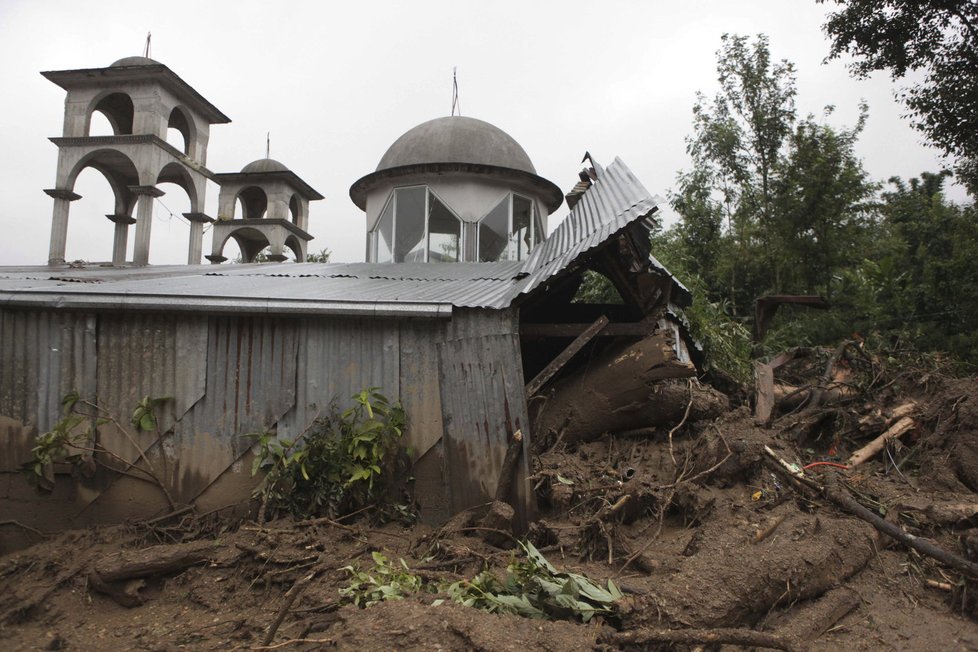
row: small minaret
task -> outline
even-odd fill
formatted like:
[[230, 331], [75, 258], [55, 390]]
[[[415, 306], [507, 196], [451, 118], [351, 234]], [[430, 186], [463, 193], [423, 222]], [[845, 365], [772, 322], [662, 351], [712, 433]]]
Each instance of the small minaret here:
[[[137, 232], [132, 264], [148, 265], [154, 199], [164, 194], [156, 185], [170, 181], [184, 189], [189, 195], [191, 210], [183, 215], [191, 222], [188, 264], [200, 264], [204, 223], [214, 221], [203, 213], [207, 179], [215, 176], [205, 166], [210, 124], [227, 124], [231, 120], [166, 66], [147, 57], [123, 58], [104, 68], [48, 71], [41, 74], [67, 91], [63, 136], [51, 139], [59, 149], [56, 187], [44, 191], [55, 200], [48, 263], [64, 264], [70, 202], [81, 198], [73, 190], [78, 175], [84, 168], [93, 167], [106, 177], [114, 193], [114, 208], [107, 218], [115, 223], [112, 263], [125, 264], [129, 226], [135, 223]], [[112, 126], [113, 136], [89, 136], [92, 114], [101, 112]], [[182, 134], [185, 145], [182, 152], [166, 142], [167, 128], [175, 128]]]
[[[324, 197], [280, 162], [267, 157], [249, 163], [238, 173], [222, 173], [215, 176], [220, 185], [218, 217], [212, 228], [212, 254], [205, 257], [215, 264], [226, 261], [223, 250], [228, 240], [232, 238], [237, 242], [244, 262], [251, 263], [266, 246], [272, 250], [267, 259], [277, 262], [287, 260], [284, 251], [286, 247], [292, 250], [298, 262], [305, 262], [308, 242], [314, 238], [308, 232], [309, 202]], [[239, 199], [242, 207], [242, 215], [236, 218], [235, 211]]]

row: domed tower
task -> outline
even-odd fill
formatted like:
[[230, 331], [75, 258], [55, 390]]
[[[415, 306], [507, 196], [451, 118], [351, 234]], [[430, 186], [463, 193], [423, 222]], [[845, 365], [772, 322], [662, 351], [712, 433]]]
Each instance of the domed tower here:
[[[78, 174], [87, 167], [95, 168], [106, 177], [114, 193], [114, 211], [106, 217], [115, 223], [112, 263], [125, 263], [129, 225], [136, 223], [136, 239], [132, 263], [140, 265], [148, 264], [153, 201], [164, 193], [155, 186], [159, 183], [171, 182], [186, 190], [192, 210], [184, 215], [191, 223], [188, 263], [200, 263], [203, 224], [212, 220], [203, 213], [206, 180], [214, 175], [205, 168], [210, 125], [227, 123], [231, 120], [166, 66], [150, 58], [137, 56], [121, 59], [104, 68], [47, 71], [41, 74], [67, 91], [62, 137], [51, 139], [59, 148], [56, 187], [45, 191], [55, 201], [48, 264], [64, 263], [70, 202], [81, 198], [73, 190]], [[95, 111], [103, 114], [112, 127], [113, 136], [90, 136], [91, 119]], [[182, 151], [166, 142], [168, 128], [179, 130], [184, 142]]]
[[[225, 173], [215, 175], [221, 186], [219, 197], [218, 220], [213, 224], [212, 253], [206, 257], [214, 264], [226, 261], [223, 250], [229, 238], [233, 238], [239, 246], [244, 262], [252, 262], [265, 247], [270, 247], [269, 261], [281, 262], [285, 260], [284, 250], [286, 246], [293, 251], [297, 262], [305, 262], [308, 242], [314, 238], [308, 232], [309, 201], [323, 199], [322, 195], [311, 187], [283, 164], [268, 157], [251, 162], [238, 173]], [[235, 214], [239, 200], [243, 214], [236, 219]]]
[[486, 122], [468, 117], [454, 116], [434, 119], [414, 127], [397, 139], [382, 157], [376, 171], [356, 181], [350, 189], [351, 200], [367, 214], [367, 262], [468, 262], [524, 259], [531, 248], [547, 236], [547, 217], [559, 207], [564, 197], [557, 186], [538, 175], [525, 150], [509, 134]]

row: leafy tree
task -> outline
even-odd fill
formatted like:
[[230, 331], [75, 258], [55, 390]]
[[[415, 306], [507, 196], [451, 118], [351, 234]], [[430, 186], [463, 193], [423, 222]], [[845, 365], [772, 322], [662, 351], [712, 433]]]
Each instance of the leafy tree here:
[[[796, 89], [793, 65], [785, 60], [772, 62], [766, 36], [760, 34], [752, 45], [746, 36], [724, 34], [718, 55], [717, 71], [721, 89], [711, 102], [700, 92], [693, 109], [694, 135], [687, 139], [687, 151], [692, 158], [693, 170], [679, 176], [679, 191], [673, 207], [685, 218], [684, 209], [689, 211], [689, 228], [682, 237], [705, 248], [693, 252], [694, 266], [708, 279], [724, 276], [725, 296], [735, 313], [746, 312], [767, 262], [767, 252], [771, 252], [765, 229], [773, 220], [773, 183], [786, 139], [794, 123]], [[722, 215], [726, 235], [721, 244], [710, 237]], [[747, 256], [753, 248], [762, 256]]]
[[866, 119], [865, 105], [855, 128], [835, 129], [809, 116], [799, 120], [795, 108], [796, 85], [793, 65], [788, 61], [773, 62], [766, 37], [760, 35], [752, 44], [746, 37], [725, 35], [716, 57], [720, 90], [711, 102], [699, 93], [693, 112], [694, 133], [686, 140], [693, 166], [690, 171], [680, 173], [672, 204], [683, 220], [676, 228], [677, 241], [684, 251], [685, 267], [707, 284], [709, 300], [725, 305], [733, 316], [747, 319], [752, 313], [754, 298], [769, 293], [830, 293], [832, 281], [841, 266], [861, 258], [861, 241], [869, 219], [868, 202], [874, 190], [853, 150]]
[[903, 79], [909, 72], [921, 71], [924, 76], [921, 82], [912, 84], [898, 94], [909, 110], [914, 126], [925, 134], [930, 141], [950, 154], [967, 159], [960, 171], [973, 193], [978, 189], [975, 163], [978, 159], [978, 4], [973, 0], [834, 0], [840, 9], [830, 15], [823, 28], [833, 42], [829, 58], [836, 58], [845, 53], [856, 58], [850, 67], [854, 74], [864, 77], [876, 71], [888, 71], [894, 80]]
[[921, 350], [945, 350], [960, 360], [978, 362], [978, 295], [974, 292], [978, 284], [978, 269], [974, 262], [978, 257], [978, 212], [973, 205], [962, 207], [947, 201], [943, 194], [943, 184], [950, 174], [946, 171], [938, 174], [925, 173], [907, 183], [895, 177], [890, 180], [893, 189], [883, 194], [883, 211], [889, 242], [885, 255], [863, 265], [873, 272], [886, 272], [890, 278], [876, 285], [881, 289], [876, 298], [875, 327], [908, 336]]
[[[833, 300], [833, 278], [840, 270], [857, 263], [863, 258], [872, 230], [873, 198], [876, 188], [855, 156], [854, 147], [866, 121], [867, 109], [863, 104], [858, 124], [850, 129], [837, 129], [816, 122], [811, 116], [799, 122], [788, 139], [787, 152], [780, 165], [775, 185], [775, 218], [767, 228], [774, 231], [773, 243], [779, 248], [779, 255], [775, 263], [775, 290], [821, 295]], [[825, 115], [832, 114], [829, 106]]]
[[323, 248], [318, 253], [314, 252], [307, 253], [306, 262], [315, 263], [326, 263], [330, 262], [331, 252], [330, 250]]

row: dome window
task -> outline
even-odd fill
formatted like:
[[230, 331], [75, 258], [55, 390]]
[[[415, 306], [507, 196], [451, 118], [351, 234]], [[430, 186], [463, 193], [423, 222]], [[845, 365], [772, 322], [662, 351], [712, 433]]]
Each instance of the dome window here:
[[480, 220], [478, 230], [478, 249], [480, 262], [488, 262], [504, 260], [524, 260], [535, 244], [544, 239], [540, 216], [534, 201], [521, 195], [510, 193]]
[[375, 254], [373, 258], [376, 262], [458, 262], [460, 258], [462, 238], [462, 222], [427, 186], [414, 186], [395, 189], [384, 208], [371, 236]]

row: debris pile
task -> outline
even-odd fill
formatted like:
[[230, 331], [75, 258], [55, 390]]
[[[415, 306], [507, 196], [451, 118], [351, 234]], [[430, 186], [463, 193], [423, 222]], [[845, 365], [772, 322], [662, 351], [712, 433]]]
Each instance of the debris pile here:
[[978, 563], [978, 380], [950, 378], [940, 360], [922, 358], [900, 363], [853, 341], [832, 350], [796, 349], [758, 366], [755, 405], [700, 411], [696, 401], [717, 393], [691, 377], [668, 380], [683, 409], [670, 420], [637, 428], [616, 424], [596, 433], [597, 421], [575, 432], [570, 421], [533, 454], [530, 477], [540, 513], [527, 532], [515, 532], [504, 481], [493, 503], [461, 513], [440, 527], [372, 522], [369, 509], [351, 518], [279, 519], [265, 524], [185, 511], [151, 521], [47, 536], [37, 533], [38, 544], [0, 559], [0, 639], [7, 649], [102, 649], [123, 643], [135, 649], [322, 649], [393, 649], [508, 650], [517, 644], [543, 650], [735, 649], [978, 648], [976, 588]]

